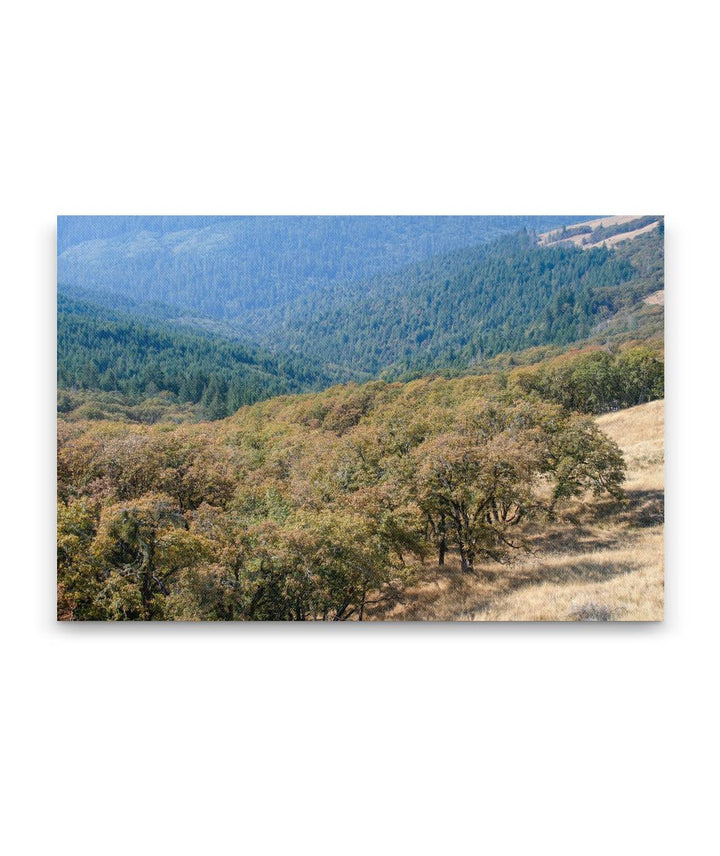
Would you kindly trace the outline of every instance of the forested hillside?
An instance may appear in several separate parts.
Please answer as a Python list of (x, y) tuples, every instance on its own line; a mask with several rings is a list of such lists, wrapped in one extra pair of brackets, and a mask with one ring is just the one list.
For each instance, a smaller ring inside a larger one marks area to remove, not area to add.
[(547, 217), (244, 217), (222, 218), (59, 218), (58, 286), (78, 290), (98, 301), (115, 301), (119, 295), (142, 304), (161, 303), (175, 308), (177, 314), (239, 320), (250, 310), (277, 306), (302, 296), (320, 294), (324, 288), (356, 283), (459, 248), (480, 245), (524, 227), (539, 231), (581, 218), (551, 216)]
[(129, 215), (81, 216), (57, 216), (57, 244), (58, 256), (73, 247), (86, 242), (107, 239), (125, 239), (130, 235), (151, 230), (157, 234), (207, 228), (236, 218), (228, 216), (158, 215), (158, 216)]
[(124, 426), (111, 422), (60, 423), (58, 461), (59, 615), (77, 619), (363, 619), (369, 609), (397, 601), (430, 555), (442, 565), (448, 552), (459, 555), (464, 573), (473, 574), (478, 563), (503, 562), (523, 546), (528, 524), (553, 518), (568, 501), (589, 491), (619, 500), (625, 465), (617, 446), (601, 434), (590, 419), (514, 389), (503, 391), (493, 376), (482, 378), (421, 380), (408, 385), (377, 383), (339, 387), (320, 394), (281, 398), (241, 409), (235, 417), (209, 425)]
[(133, 403), (165, 391), (177, 402), (200, 405), (199, 413), (209, 419), (223, 418), (243, 405), (276, 395), (327, 386), (331, 378), (317, 366), (287, 355), (275, 355), (247, 343), (211, 335), (194, 334), (168, 325), (156, 324), (87, 303), (71, 300), (60, 295), (58, 299), (58, 385), (60, 389), (93, 390), (122, 393)]
[[(263, 237), (277, 227), (276, 218), (258, 218), (250, 224), (232, 218), (179, 231), (151, 233), (136, 231), (145, 221), (130, 217), (106, 226), (101, 218), (102, 229), (135, 228), (128, 233), (77, 243), (61, 254), (59, 265), (66, 265), (69, 253), (84, 272), (73, 286), (60, 286), (58, 321), (58, 385), (76, 395), (63, 398), (66, 411), (89, 403), (99, 415), (109, 410), (91, 391), (121, 397), (127, 413), (145, 398), (163, 396), (165, 404), (188, 405), (195, 416), (220, 419), (245, 404), (278, 394), (319, 389), (339, 381), (410, 378), (437, 371), (449, 375), (492, 368), (497, 355), (542, 353), (544, 347), (564, 348), (585, 341), (614, 348), (629, 342), (661, 342), (663, 306), (642, 301), (663, 289), (662, 229), (657, 229), (616, 247), (583, 248), (564, 242), (538, 246), (536, 232), (525, 229), (489, 240), (517, 218), (426, 218), (325, 218), (290, 218), (278, 247), (271, 245), (265, 262), (259, 253)], [(218, 285), (216, 259), (231, 264), (223, 240), (242, 234), (251, 250), (234, 277)], [(96, 265), (106, 264), (109, 251), (126, 278), (123, 296), (112, 292), (113, 260), (103, 274), (102, 288), (84, 286)], [(466, 241), (482, 237), (480, 244), (434, 255), (408, 266), (392, 267), (396, 262), (458, 240), (462, 231)], [(83, 235), (81, 226), (66, 227), (65, 242)], [(378, 266), (390, 271), (360, 280), (360, 274)], [(248, 289), (243, 284), (252, 270), (263, 275)], [(141, 418), (155, 418), (167, 408), (144, 410)], [(181, 307), (155, 301), (153, 297), (185, 301)], [(177, 226), (176, 218), (162, 218), (168, 228)], [(169, 261), (164, 254), (178, 251), (178, 259)], [(347, 258), (340, 250), (347, 241)]]
[(106, 421), (59, 422), (58, 485), (59, 615), (66, 619), (364, 619), (413, 603), (412, 588), (432, 570), (458, 561), (458, 573), (492, 580), (536, 543), (539, 533), (549, 526), (571, 538), (580, 502), (593, 495), (615, 514), (625, 508), (622, 487), (626, 465), (619, 450), (580, 409), (594, 413), (662, 396), (662, 364), (647, 350), (633, 349), (613, 359), (603, 352), (570, 355), (551, 365), (483, 376), (338, 386), (321, 393), (281, 397), (240, 409), (234, 417), (215, 423), (145, 426)]
[[(410, 372), (417, 376), (436, 369), (467, 369), (487, 357), (541, 345), (564, 345), (601, 335), (603, 325), (612, 329), (617, 313), (640, 304), (643, 296), (663, 287), (662, 238), (651, 234), (629, 246), (614, 250), (600, 248), (584, 251), (574, 246), (537, 247), (534, 235), (523, 231), (481, 247), (445, 255), (397, 273), (366, 282), (360, 296), (339, 290), (292, 303), (290, 307), (251, 315), (244, 328), (264, 341), (316, 360), (338, 362), (345, 367), (394, 378)], [(662, 325), (656, 325), (644, 335), (660, 332)], [(632, 323), (624, 331), (632, 333)]]
[[(521, 571), (526, 556), (558, 556), (557, 544), (583, 543), (586, 552), (602, 549), (608, 529), (624, 550), (641, 541), (635, 530), (660, 523), (656, 488), (623, 490), (627, 467), (621, 448), (598, 428), (595, 416), (653, 402), (663, 397), (663, 257), (662, 228), (625, 221), (592, 227), (604, 240), (633, 235), (613, 246), (577, 245), (571, 219), (545, 218), (566, 237), (544, 241), (527, 218), (354, 218), (198, 218), (179, 231), (176, 218), (162, 218), (155, 233), (144, 229), (145, 218), (120, 218), (114, 223), (73, 222), (62, 229), (58, 307), (58, 616), (76, 620), (355, 620), (394, 618), (452, 618), (494, 614), (495, 599), (548, 574)], [(626, 606), (569, 605), (558, 617), (627, 614)]]

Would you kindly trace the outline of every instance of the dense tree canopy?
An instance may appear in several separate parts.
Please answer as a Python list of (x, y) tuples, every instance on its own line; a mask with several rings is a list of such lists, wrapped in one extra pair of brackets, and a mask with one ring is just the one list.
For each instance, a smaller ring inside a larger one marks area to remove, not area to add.
[(538, 231), (583, 219), (582, 217), (542, 216), (349, 216), (181, 217), (58, 217), (58, 281), (61, 286), (116, 306), (118, 298), (156, 312), (159, 305), (175, 307), (175, 312), (195, 317), (242, 319), (249, 311), (286, 305), (299, 297), (318, 295), (340, 283), (361, 283), (377, 275), (388, 273), (464, 247), (478, 246), (525, 227)]
[(241, 406), (275, 395), (326, 386), (331, 377), (314, 363), (288, 355), (276, 355), (245, 342), (208, 334), (195, 333), (169, 325), (155, 323), (60, 296), (58, 300), (58, 385), (60, 389), (91, 390), (121, 393), (132, 403), (168, 392), (176, 402), (199, 405), (199, 411), (205, 418), (218, 419), (231, 414)]
[(537, 247), (532, 233), (519, 233), (473, 248), (454, 251), (359, 283), (340, 282), (225, 320), (193, 317), (165, 307), (162, 322), (151, 321), (130, 303), (123, 312), (60, 295), (58, 319), (58, 385), (65, 391), (97, 391), (125, 396), (125, 405), (135, 407), (144, 400), (166, 394), (171, 402), (190, 405), (204, 418), (224, 418), (241, 406), (276, 394), (321, 389), (333, 382), (371, 378), (408, 379), (437, 371), (449, 374), (471, 371), (498, 354), (550, 345), (563, 347), (592, 337), (607, 344), (658, 336), (662, 329), (662, 307), (645, 307), (642, 297), (663, 287), (662, 238), (657, 229), (615, 249), (597, 248), (586, 250), (573, 246)]
[(655, 352), (645, 348), (633, 348), (613, 354), (600, 350), (568, 355), (542, 363), (536, 367), (515, 370), (510, 377), (523, 392), (537, 391), (543, 398), (563, 404), (566, 408), (587, 413), (598, 413), (641, 404), (664, 396), (664, 364)]
[(492, 377), (339, 387), (325, 393), (277, 399), (241, 410), (234, 418), (211, 425), (126, 425), (105, 421), (60, 423), (58, 461), (58, 551), (60, 616), (81, 619), (362, 619), (377, 602), (400, 593), (412, 580), (415, 567), (436, 551), (457, 550), (466, 572), (476, 572), (479, 561), (503, 561), (512, 550), (522, 547), (525, 525), (556, 513), (560, 504), (591, 490), (619, 497), (624, 467), (618, 448), (598, 431), (593, 422), (558, 405), (503, 392)]
[[(567, 344), (588, 337), (597, 325), (612, 315), (638, 286), (638, 271), (631, 260), (605, 248), (584, 251), (576, 247), (537, 248), (533, 234), (519, 233), (488, 245), (441, 256), (417, 266), (369, 281), (361, 290), (340, 287), (296, 302), (289, 311), (282, 308), (249, 316), (244, 329), (262, 338), (265, 330), (277, 345), (317, 360), (395, 378), (410, 372), (420, 375), (434, 369), (466, 369), (482, 358), (541, 344)], [(639, 290), (652, 290), (646, 282)]]

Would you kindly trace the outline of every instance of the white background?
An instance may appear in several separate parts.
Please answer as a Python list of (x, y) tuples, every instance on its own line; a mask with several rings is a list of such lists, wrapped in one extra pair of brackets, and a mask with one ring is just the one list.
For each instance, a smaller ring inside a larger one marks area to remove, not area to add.
[[(710, 812), (716, 811), (718, 566), (717, 439), (718, 240), (717, 27), (706, 2), (574, 2), (338, 2), (23, 2), (5, 8), (1, 35), (2, 99), (3, 439), (2, 552), (4, 851), (13, 854), (367, 853), (616, 854), (709, 853), (717, 843)], [(57, 213), (573, 213), (665, 213), (668, 269), (668, 582), (666, 623), (648, 626), (57, 626), (54, 621), (54, 218)]]

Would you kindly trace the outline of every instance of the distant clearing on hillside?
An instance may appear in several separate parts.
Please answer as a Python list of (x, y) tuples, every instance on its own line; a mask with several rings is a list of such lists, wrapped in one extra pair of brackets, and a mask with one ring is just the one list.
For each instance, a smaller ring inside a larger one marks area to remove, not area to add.
[[(540, 246), (573, 245), (586, 249), (601, 247), (613, 247), (620, 243), (632, 240), (638, 236), (657, 229), (662, 219), (661, 217), (653, 218), (634, 215), (620, 215), (596, 219), (549, 231), (539, 235), (538, 242)], [(628, 224), (637, 223), (637, 228), (627, 228)]]
[(651, 294), (644, 298), (644, 302), (649, 305), (664, 305), (664, 288), (663, 290), (659, 290)]

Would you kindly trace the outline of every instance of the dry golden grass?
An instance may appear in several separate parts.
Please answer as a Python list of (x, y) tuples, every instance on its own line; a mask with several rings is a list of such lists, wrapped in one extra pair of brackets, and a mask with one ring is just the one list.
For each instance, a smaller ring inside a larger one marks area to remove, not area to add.
[(648, 305), (664, 305), (664, 288), (649, 295), (644, 298), (643, 302)]
[(621, 411), (600, 416), (597, 420), (598, 426), (622, 448), (628, 467), (626, 487), (627, 491), (664, 491), (664, 433), (665, 413), (664, 400), (659, 400)]
[(572, 506), (561, 520), (528, 533), (528, 549), (507, 565), (489, 564), (478, 567), (476, 575), (461, 575), (457, 558), (450, 556), (444, 568), (430, 563), (420, 568), (417, 585), (407, 590), (397, 602), (369, 612), (369, 619), (398, 620), (568, 621), (577, 620), (662, 621), (664, 610), (664, 555), (663, 516), (664, 466), (664, 401), (658, 401), (599, 417), (598, 424), (624, 451), (628, 465), (625, 503), (589, 498)]
[[(571, 243), (584, 249), (589, 249), (593, 247), (612, 246), (625, 241), (631, 240), (640, 235), (658, 228), (659, 220), (635, 230), (618, 234), (597, 242), (589, 243), (583, 243), (588, 238), (588, 234), (572, 235), (562, 239), (564, 243)], [(602, 226), (606, 227), (623, 224), (637, 218), (637, 215), (621, 215), (597, 219), (575, 224), (571, 228), (579, 226), (588, 226), (592, 229)], [(555, 230), (539, 235), (538, 243), (542, 245), (549, 245), (561, 239), (561, 230)]]
[[(637, 218), (640, 215), (614, 215), (572, 224), (571, 229), (580, 226), (587, 226), (594, 230), (601, 226), (608, 227), (625, 223)], [(538, 237), (541, 244), (549, 243), (558, 239), (562, 231), (561, 229), (554, 229), (539, 235)]]
[(663, 559), (664, 540), (662, 531), (656, 529), (643, 532), (634, 538), (620, 538), (616, 544), (604, 549), (593, 549), (586, 553), (544, 555), (537, 559), (545, 573), (553, 574), (554, 580), (522, 588), (503, 598), (475, 617), (480, 620), (511, 621), (560, 621), (603, 616), (598, 620), (652, 621), (662, 620), (664, 608)]
[(605, 246), (609, 247), (625, 241), (631, 240), (640, 235), (651, 231), (659, 227), (659, 220), (645, 226), (628, 232), (618, 234), (598, 242), (585, 245), (586, 248)]

